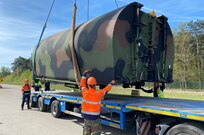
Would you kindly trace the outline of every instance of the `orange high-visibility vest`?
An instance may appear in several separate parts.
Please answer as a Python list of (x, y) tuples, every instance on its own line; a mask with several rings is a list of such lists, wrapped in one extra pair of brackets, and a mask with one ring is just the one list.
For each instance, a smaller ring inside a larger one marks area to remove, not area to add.
[(28, 85), (24, 84), (22, 87), (21, 92), (22, 90), (22, 93), (26, 92), (31, 90), (31, 85), (29, 83)]
[(106, 92), (108, 92), (111, 88), (112, 87), (109, 83), (104, 89), (102, 89), (98, 91), (92, 88), (90, 88), (90, 89), (86, 87), (86, 78), (84, 77), (82, 77), (80, 84), (82, 91), (82, 96), (83, 100), (82, 101), (82, 111), (80, 111), (84, 114), (93, 115), (100, 115), (100, 113), (101, 101)]

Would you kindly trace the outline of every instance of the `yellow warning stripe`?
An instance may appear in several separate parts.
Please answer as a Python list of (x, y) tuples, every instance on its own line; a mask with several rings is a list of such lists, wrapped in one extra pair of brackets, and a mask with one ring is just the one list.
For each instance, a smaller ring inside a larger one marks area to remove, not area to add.
[(171, 116), (180, 117), (180, 114), (179, 113), (171, 112), (167, 112), (159, 110), (154, 110), (146, 108), (141, 108), (130, 106), (126, 106), (126, 108), (135, 110), (147, 112), (152, 113), (166, 115)]
[(204, 121), (204, 117), (200, 116), (191, 115), (187, 115), (187, 118), (195, 120)]
[(81, 101), (77, 100), (71, 100), (64, 98), (57, 98), (58, 100), (62, 100), (75, 103), (81, 103)]
[[(62, 100), (74, 103), (81, 103), (81, 101), (77, 100), (71, 100), (64, 98), (57, 98), (57, 100)], [(114, 109), (112, 108), (119, 110), (121, 110), (121, 107), (116, 106), (106, 105), (101, 104), (101, 106), (108, 107), (106, 108), (111, 108)], [(47, 98), (52, 98), (50, 97), (46, 96), (48, 97), (44, 97)]]
[[(71, 100), (64, 98), (57, 98), (57, 100), (62, 100), (74, 103), (81, 103), (81, 101), (77, 100)], [(121, 110), (121, 107), (116, 106), (106, 105), (101, 104), (101, 106), (107, 107), (108, 108), (112, 108), (113, 109), (114, 108), (120, 110)], [(47, 96), (47, 97), (44, 98), (51, 98)]]
[[(81, 103), (81, 101), (77, 100), (71, 100), (64, 98), (57, 98), (57, 100), (62, 100), (71, 102), (76, 103)], [(49, 96), (44, 96), (44, 98), (48, 98), (51, 99), (53, 97)]]
[(121, 107), (108, 105), (105, 105), (105, 107), (110, 108), (114, 108), (120, 110), (121, 110)]
[(177, 117), (181, 117), (195, 120), (204, 121), (204, 117), (200, 116), (197, 116), (188, 114), (184, 116), (183, 114), (172, 112), (163, 111), (159, 110), (154, 110), (146, 108), (141, 108), (130, 106), (126, 106), (126, 108), (135, 110), (147, 112), (152, 113), (164, 115)]

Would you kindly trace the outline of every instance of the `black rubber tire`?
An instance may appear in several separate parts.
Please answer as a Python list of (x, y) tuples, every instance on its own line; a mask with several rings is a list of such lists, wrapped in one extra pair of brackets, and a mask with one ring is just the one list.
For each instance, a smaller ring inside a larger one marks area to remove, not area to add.
[(57, 100), (54, 100), (51, 105), (51, 112), (53, 116), (53, 117), (58, 118), (62, 116), (62, 113), (60, 112), (59, 103)]
[(166, 135), (204, 135), (204, 131), (198, 127), (188, 124), (179, 124), (177, 125), (176, 125), (171, 128), (168, 131)]
[(45, 112), (47, 110), (47, 106), (43, 103), (43, 98), (41, 97), (39, 97), (38, 102), (38, 110), (42, 112)]
[(31, 105), (30, 105), (32, 108), (37, 107), (37, 102), (33, 102), (32, 97), (34, 96), (31, 95), (30, 99)]

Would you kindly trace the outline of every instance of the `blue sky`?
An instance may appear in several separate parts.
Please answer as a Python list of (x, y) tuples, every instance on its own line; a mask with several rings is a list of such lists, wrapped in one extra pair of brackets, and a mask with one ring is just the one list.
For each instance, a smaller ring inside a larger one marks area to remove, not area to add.
[[(20, 56), (27, 58), (31, 56), (32, 49), (34, 48), (37, 43), (43, 26), (52, 2), (52, 0), (0, 0), (0, 67), (2, 66), (11, 67), (11, 63), (15, 60), (14, 59)], [(141, 3), (145, 6), (141, 10), (148, 12), (151, 10), (155, 10), (157, 15), (163, 14), (168, 17), (169, 22), (172, 28), (176, 28), (180, 22), (188, 22), (192, 20), (204, 19), (204, 0), (138, 0), (137, 2)], [(73, 0), (56, 0), (54, 7), (49, 20), (48, 25), (43, 37), (46, 37), (70, 27), (71, 23), (72, 10)], [(114, 0), (89, 0), (90, 4), (89, 19), (91, 19), (108, 12), (117, 8)], [(77, 24), (87, 21), (87, 0), (77, 0)], [(123, 6), (129, 3), (134, 2), (133, 0), (117, 0), (119, 7)]]

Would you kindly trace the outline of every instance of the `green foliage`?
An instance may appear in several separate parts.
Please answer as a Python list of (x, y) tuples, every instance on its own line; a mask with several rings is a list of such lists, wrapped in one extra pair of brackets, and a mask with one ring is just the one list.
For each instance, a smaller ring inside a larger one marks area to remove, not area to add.
[(192, 38), (191, 43), (191, 51), (194, 55), (196, 58), (195, 60), (196, 64), (195, 64), (197, 71), (196, 69), (196, 73), (199, 89), (203, 88), (202, 87), (202, 83), (204, 74), (203, 75), (204, 65), (204, 44), (203, 46), (204, 42), (204, 20), (196, 20), (198, 21), (193, 21), (189, 22), (186, 28), (190, 34)]
[(182, 89), (197, 88), (201, 90), (204, 86), (203, 81), (204, 83), (204, 45), (204, 21), (200, 21), (199, 20), (195, 21), (192, 21), (188, 23), (182, 24), (179, 25), (178, 29), (174, 30), (174, 38), (175, 50), (174, 71), (174, 80), (179, 83), (179, 87)]
[[(193, 90), (189, 91), (182, 91), (178, 89), (167, 89), (169, 88), (165, 89), (164, 94), (165, 98), (173, 98), (184, 99), (199, 100), (204, 100), (204, 93), (202, 92), (193, 92)], [(132, 88), (124, 89), (120, 87), (116, 86), (115, 86), (111, 89), (112, 90), (107, 93), (110, 94), (118, 94), (127, 95), (131, 95), (131, 92)], [(141, 96), (144, 96), (153, 97), (153, 93), (146, 93), (141, 90), (139, 90)], [(148, 88), (146, 89), (151, 89), (149, 88)]]
[(12, 64), (12, 69), (15, 73), (19, 75), (20, 74), (26, 70), (30, 70), (31, 72), (32, 68), (32, 63), (31, 58), (27, 59), (20, 56), (17, 58), (16, 58)]
[(74, 89), (69, 87), (65, 87), (64, 84), (59, 84), (51, 83), (50, 88), (51, 86), (51, 90), (63, 90), (74, 91), (72, 90), (77, 91), (75, 90)]
[(4, 66), (3, 65), (0, 69), (0, 79), (1, 79), (6, 76), (10, 74), (11, 72), (9, 68)]
[(17, 73), (12, 73), (4, 78), (3, 79), (3, 83), (16, 84), (23, 84), (24, 83), (24, 79), (28, 79), (30, 83), (31, 81), (32, 83), (32, 74), (30, 70), (25, 70), (25, 71), (18, 75), (15, 74)]
[(192, 70), (192, 66), (190, 66), (193, 60), (194, 60), (194, 56), (193, 58), (192, 55), (190, 51), (189, 46), (191, 39), (191, 35), (185, 30), (186, 24), (180, 24), (179, 29), (180, 30), (174, 33), (175, 53), (174, 73), (174, 80), (179, 81), (183, 83), (182, 85), (185, 89), (187, 88), (186, 83), (187, 81), (191, 81), (188, 79), (192, 78), (193, 75), (192, 72), (189, 72)]

